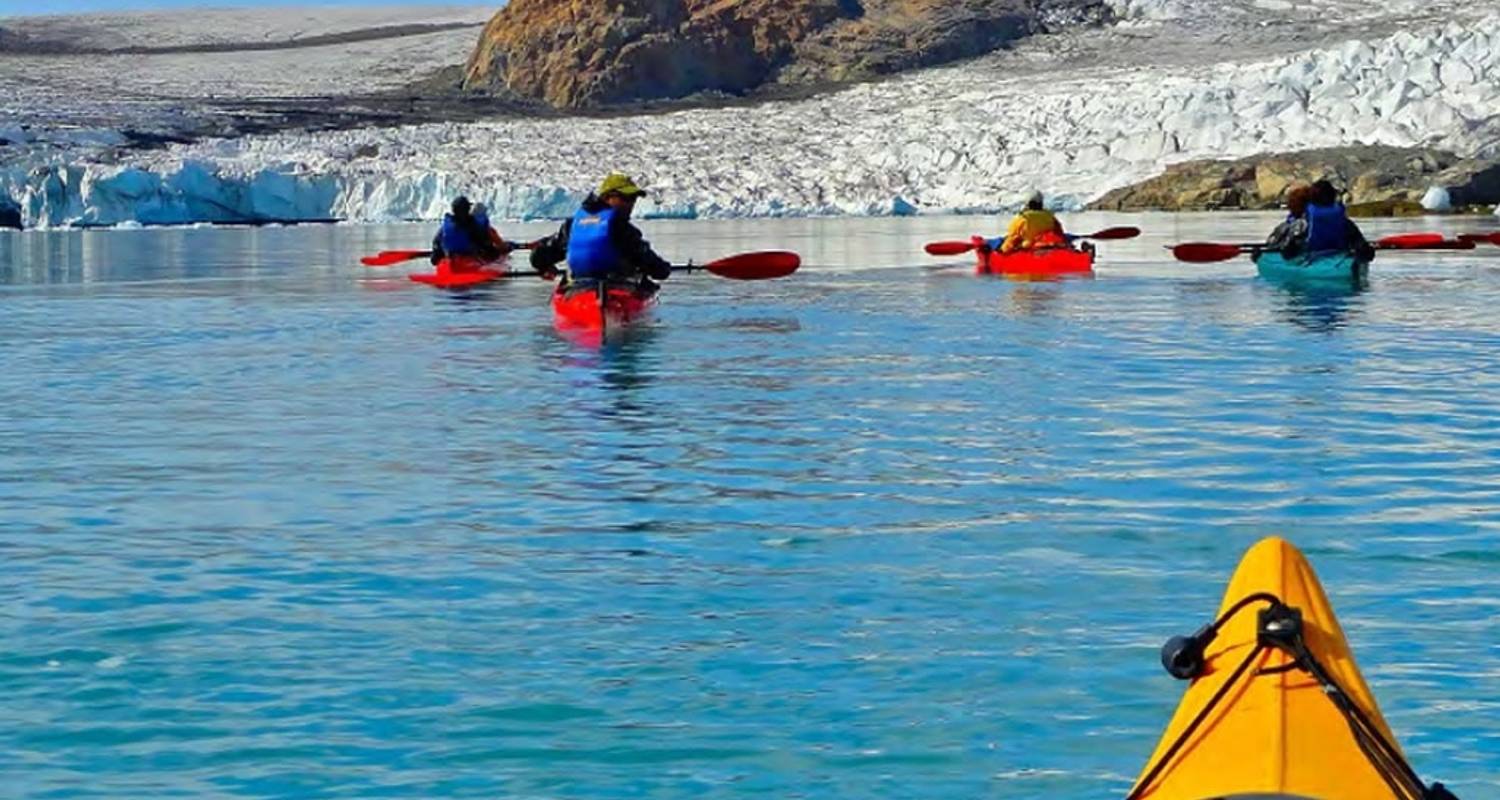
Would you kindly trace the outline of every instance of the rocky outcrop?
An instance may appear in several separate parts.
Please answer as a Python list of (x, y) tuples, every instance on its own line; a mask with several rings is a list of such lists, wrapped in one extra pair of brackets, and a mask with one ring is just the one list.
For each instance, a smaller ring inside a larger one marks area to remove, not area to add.
[(1096, 22), (1110, 17), (1103, 0), (513, 0), (490, 21), (465, 69), (464, 88), (541, 101), (558, 108), (579, 108), (685, 96), (703, 92), (743, 94), (769, 87), (804, 86), (861, 79), (978, 55), (1049, 26)]
[(1446, 188), (1456, 208), (1500, 203), (1500, 162), (1461, 158), (1450, 152), (1430, 149), (1375, 146), (1353, 146), (1254, 156), (1230, 161), (1202, 160), (1172, 166), (1155, 178), (1111, 191), (1090, 204), (1090, 208), (1128, 211), (1149, 210), (1268, 209), (1282, 207), (1287, 190), (1295, 184), (1326, 178), (1346, 191), (1346, 201), (1353, 205), (1392, 209), (1392, 213), (1418, 205), (1428, 189), (1434, 186)]

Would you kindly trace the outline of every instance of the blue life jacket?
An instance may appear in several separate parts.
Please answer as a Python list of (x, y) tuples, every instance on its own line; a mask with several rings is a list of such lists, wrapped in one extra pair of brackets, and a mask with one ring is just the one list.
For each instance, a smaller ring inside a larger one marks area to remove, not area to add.
[(456, 221), (452, 215), (448, 214), (444, 218), (440, 233), (440, 240), (442, 248), (447, 255), (462, 255), (473, 256), (478, 255), (477, 243), (473, 241), (468, 231)]
[(1349, 246), (1347, 227), (1348, 220), (1344, 206), (1338, 203), (1331, 205), (1309, 204), (1306, 208), (1308, 231), (1305, 252), (1342, 251), (1347, 250)]
[(574, 279), (603, 279), (618, 271), (622, 264), (621, 256), (610, 236), (610, 226), (615, 214), (615, 209), (607, 208), (601, 211), (593, 212), (582, 209), (575, 213), (569, 233), (566, 257), (570, 275)]

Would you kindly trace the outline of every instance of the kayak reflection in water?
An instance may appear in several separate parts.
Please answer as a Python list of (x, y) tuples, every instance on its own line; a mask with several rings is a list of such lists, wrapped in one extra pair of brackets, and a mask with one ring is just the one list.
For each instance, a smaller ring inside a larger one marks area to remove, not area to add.
[(1011, 220), (1005, 236), (987, 240), (981, 250), (986, 252), (997, 250), (1003, 253), (1025, 250), (1067, 246), (1068, 242), (1060, 222), (1053, 213), (1045, 209), (1043, 195), (1039, 190), (1032, 193), (1023, 209)]
[(559, 262), (567, 261), (567, 283), (590, 283), (628, 284), (637, 287), (639, 293), (648, 294), (655, 291), (658, 281), (666, 279), (671, 273), (671, 264), (654, 252), (639, 230), (631, 222), (631, 215), (638, 198), (647, 193), (629, 177), (617, 172), (608, 175), (601, 183), (597, 191), (589, 195), (572, 218), (564, 222), (557, 233), (536, 242), (531, 257), (531, 265), (545, 277), (555, 276)]
[(1319, 180), (1310, 186), (1302, 185), (1294, 186), (1287, 194), (1288, 217), (1275, 228), (1267, 240), (1268, 249), (1275, 250), (1289, 258), (1304, 254), (1335, 252), (1352, 252), (1365, 262), (1373, 258), (1375, 252), (1358, 227), (1347, 215), (1346, 209), (1339, 201), (1339, 192), (1328, 180)]
[(510, 251), (513, 247), (504, 241), (490, 224), (483, 203), (474, 207), (466, 196), (459, 196), (452, 201), (450, 213), (445, 216), (439, 230), (433, 238), (431, 260), (434, 266), (448, 258), (450, 267), (466, 263), (476, 269), (482, 264), (496, 260)]

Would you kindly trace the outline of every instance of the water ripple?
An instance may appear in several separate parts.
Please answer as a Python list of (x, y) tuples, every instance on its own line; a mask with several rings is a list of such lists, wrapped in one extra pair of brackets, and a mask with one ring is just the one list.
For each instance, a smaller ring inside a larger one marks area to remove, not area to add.
[[(7, 699), (0, 755), (7, 796), (402, 797), (824, 797), (1121, 796), (1154, 743), (1179, 691), (1156, 667), (1159, 642), (1205, 622), (1240, 551), (1268, 532), (1291, 536), (1316, 563), (1385, 712), (1420, 771), (1474, 797), (1499, 792), (1500, 603), (1492, 580), (1500, 546), (1500, 251), (1381, 259), (1367, 290), (1308, 290), (1264, 283), (1239, 264), (1186, 267), (1161, 260), (1164, 233), (1109, 246), (1097, 280), (1023, 284), (917, 267), (920, 244), (981, 222), (959, 219), (650, 223), (666, 251), (755, 249), (771, 241), (837, 241), (840, 259), (774, 284), (674, 278), (653, 323), (599, 351), (575, 346), (550, 330), (540, 281), (450, 296), (332, 265), (427, 235), (414, 227), (0, 234), (0, 337), (7, 343), (0, 378), (0, 691)], [(1182, 239), (1250, 236), (1266, 218), (1177, 216), (1129, 219)], [(111, 238), (109, 249), (57, 248), (66, 264), (15, 266), (18, 237)], [(172, 258), (186, 237), (217, 242), (213, 273)]]

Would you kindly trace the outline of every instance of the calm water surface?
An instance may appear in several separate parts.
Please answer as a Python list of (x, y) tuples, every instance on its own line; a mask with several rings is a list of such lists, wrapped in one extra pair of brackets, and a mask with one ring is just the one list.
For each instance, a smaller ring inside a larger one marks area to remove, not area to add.
[[(742, 284), (694, 274), (673, 279), (653, 322), (600, 350), (580, 347), (552, 331), (542, 281), (526, 279), (468, 294), (446, 294), (355, 264), (359, 254), (424, 243), (427, 230), (411, 226), (0, 234), (0, 797), (1115, 798), (1127, 791), (1181, 693), (1156, 660), (1161, 640), (1207, 621), (1241, 552), (1261, 535), (1281, 533), (1306, 549), (1322, 576), (1371, 684), (1418, 770), (1471, 800), (1500, 794), (1500, 249), (1381, 258), (1367, 290), (1296, 290), (1255, 279), (1248, 262), (1186, 267), (1164, 259), (1163, 242), (1259, 236), (1269, 216), (1132, 216), (1148, 236), (1103, 246), (1097, 279), (1036, 284), (977, 278), (919, 253), (922, 242), (974, 233), (984, 219), (644, 223), (657, 247), (679, 262), (770, 246), (799, 249), (808, 265), (788, 281)], [(1425, 221), (1373, 224), (1374, 231), (1483, 229), (1495, 222)], [(1078, 231), (1123, 221), (1088, 214), (1069, 220)], [(525, 237), (552, 226), (507, 227)]]

